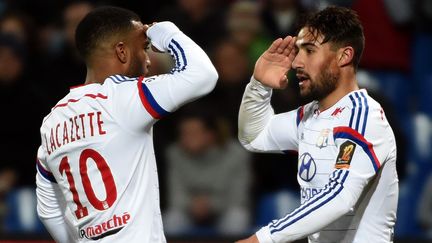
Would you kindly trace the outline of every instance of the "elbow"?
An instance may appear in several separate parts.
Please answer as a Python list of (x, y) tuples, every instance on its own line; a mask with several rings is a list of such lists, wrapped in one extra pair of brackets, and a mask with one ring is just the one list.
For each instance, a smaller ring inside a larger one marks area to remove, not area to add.
[(256, 152), (257, 150), (252, 147), (251, 142), (247, 141), (249, 140), (239, 132), (238, 137), (238, 139), (240, 143), (243, 147), (244, 148), (249, 151), (252, 152)]
[(215, 67), (211, 64), (210, 65), (202, 70), (203, 77), (202, 75), (203, 82), (206, 84), (201, 88), (202, 95), (205, 95), (211, 92), (215, 87), (217, 83), (217, 81), (219, 77), (218, 73)]

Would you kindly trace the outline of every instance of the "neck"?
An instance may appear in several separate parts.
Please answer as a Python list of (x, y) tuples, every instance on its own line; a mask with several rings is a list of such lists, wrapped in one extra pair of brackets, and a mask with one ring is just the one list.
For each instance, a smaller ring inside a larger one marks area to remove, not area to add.
[(108, 62), (107, 62), (95, 65), (89, 65), (88, 64), (86, 77), (85, 84), (98, 83), (102, 83), (106, 80), (105, 79), (113, 75), (118, 74), (122, 74), (123, 72), (117, 67)]
[(357, 82), (355, 78), (355, 73), (350, 74), (352, 75), (341, 75), (337, 88), (323, 99), (319, 101), (319, 111), (323, 111), (331, 107), (335, 104), (341, 99), (349, 93), (351, 92), (359, 89)]

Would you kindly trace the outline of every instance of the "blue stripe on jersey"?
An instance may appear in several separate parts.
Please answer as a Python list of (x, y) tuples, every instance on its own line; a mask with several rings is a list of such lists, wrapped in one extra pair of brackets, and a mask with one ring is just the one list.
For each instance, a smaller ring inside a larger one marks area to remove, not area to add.
[(179, 50), (182, 56), (183, 61), (184, 63), (182, 69), (180, 71), (186, 70), (185, 69), (187, 65), (187, 61), (185, 53), (183, 49), (178, 42), (173, 39), (172, 40), (171, 42), (174, 43), (174, 44)]
[(110, 78), (113, 82), (118, 83), (122, 82), (118, 79), (118, 76), (117, 78), (114, 74), (113, 76), (110, 76)]
[(154, 98), (147, 86), (146, 87), (145, 83), (141, 83), (143, 84), (141, 85), (145, 98), (156, 113), (157, 113), (162, 117), (167, 115), (170, 114), (170, 113), (161, 107)]
[[(331, 181), (330, 183), (325, 186), (322, 193), (316, 195), (316, 197), (310, 198), (311, 201), (307, 201), (298, 208), (294, 210), (294, 211), (287, 215), (283, 218), (275, 221), (271, 223), (270, 228), (276, 228), (291, 217), (295, 216), (297, 214), (306, 208), (306, 207), (320, 199), (328, 193), (329, 188), (336, 186), (334, 185), (332, 186), (331, 184), (335, 182)], [(341, 170), (339, 170), (334, 172), (333, 171), (331, 178), (335, 176), (333, 175), (337, 172), (339, 172), (339, 173), (336, 177), (337, 180), (339, 178), (341, 173), (342, 173)], [(324, 193), (325, 191), (325, 195)]]
[[(314, 211), (327, 203), (337, 196), (343, 188), (343, 185), (349, 173), (349, 170), (337, 170), (332, 174), (339, 172), (337, 176), (334, 180), (330, 179), (331, 181), (324, 189), (320, 194), (318, 194), (309, 201), (308, 201), (296, 211), (290, 214), (282, 220), (275, 225), (270, 225), (270, 228), (275, 228), (270, 230), (271, 234), (281, 231), (294, 223), (308, 215)], [(316, 206), (312, 207), (313, 204), (333, 191), (333, 193), (327, 198)], [(343, 176), (342, 180), (339, 184), (338, 181), (342, 174)], [(302, 213), (298, 217), (291, 219), (300, 212)], [(329, 185), (333, 183), (332, 187)], [(339, 185), (339, 187), (336, 191), (336, 189)], [(306, 210), (306, 212), (301, 212)]]
[(56, 179), (55, 178), (52, 173), (48, 171), (40, 164), (39, 160), (37, 160), (36, 167), (37, 167), (37, 171), (46, 179), (53, 183), (57, 183)]
[(353, 107), (351, 111), (351, 115), (349, 123), (349, 127), (353, 128), (352, 127), (352, 124), (354, 116), (356, 105), (354, 98), (353, 99), (352, 95), (349, 95), (349, 97), (353, 105)]
[(361, 99), (357, 92), (354, 93), (358, 101), (359, 106), (358, 107), (357, 118), (356, 123), (355, 130), (359, 131), (360, 120), (362, 113), (362, 105), (363, 107)]
[[(168, 48), (169, 52), (173, 54), (176, 64), (174, 68), (172, 69), (170, 73), (185, 71), (187, 65), (187, 61), (186, 56), (183, 49), (178, 42), (173, 39), (172, 39), (170, 45), (169, 43)], [(178, 53), (179, 51), (180, 53), (180, 54)]]
[(367, 99), (363, 92), (360, 92), (360, 94), (363, 98), (365, 103), (365, 112), (363, 124), (362, 131), (361, 133), (364, 137), (366, 125), (367, 124), (367, 120), (368, 116), (369, 108), (368, 104)]
[(125, 76), (119, 75), (113, 75), (109, 77), (110, 80), (117, 84), (119, 84), (123, 82), (128, 82), (135, 81), (139, 78), (130, 78)]
[(168, 47), (170, 53), (173, 53), (176, 65), (175, 66), (172, 71), (173, 72), (178, 70), (178, 67), (180, 67), (180, 63), (179, 56), (177, 52), (171, 44), (169, 44)]

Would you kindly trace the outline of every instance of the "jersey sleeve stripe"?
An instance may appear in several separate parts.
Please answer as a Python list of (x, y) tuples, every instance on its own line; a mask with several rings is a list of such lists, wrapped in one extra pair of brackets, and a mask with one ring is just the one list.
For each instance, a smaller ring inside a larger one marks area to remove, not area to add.
[(171, 71), (172, 73), (178, 70), (178, 66), (179, 68), (180, 66), (179, 56), (177, 52), (171, 44), (169, 44), (168, 47), (169, 52), (172, 53), (173, 57), (174, 57), (175, 63), (176, 64), (172, 71)]
[(353, 95), (349, 95), (349, 97), (353, 105), (353, 107), (351, 111), (351, 114), (349, 123), (349, 127), (352, 127), (352, 123), (353, 123), (354, 116), (356, 105), (356, 103), (353, 97), (351, 96)]
[(139, 82), (137, 82), (139, 93), (140, 98), (144, 106), (147, 111), (152, 117), (156, 119), (160, 119), (165, 116), (169, 114), (169, 112), (163, 109), (156, 101), (148, 88), (142, 81), (143, 78), (139, 78)]
[(304, 114), (304, 106), (302, 106), (297, 109), (297, 114), (296, 121), (297, 127), (298, 127), (300, 123), (303, 118)]
[(375, 153), (373, 148), (373, 144), (372, 144), (365, 139), (362, 135), (353, 129), (348, 127), (335, 127), (333, 131), (333, 135), (335, 140), (339, 138), (343, 138), (348, 139), (352, 141), (361, 146), (370, 159), (374, 168), (375, 172), (377, 172), (381, 165)]
[(369, 107), (368, 104), (367, 99), (362, 91), (361, 93), (360, 91), (360, 95), (362, 96), (365, 103), (365, 112), (363, 124), (362, 130), (361, 134), (364, 136), (367, 123), (368, 115), (369, 111)]
[(181, 46), (176, 40), (172, 39), (172, 43), (177, 47), (181, 54), (183, 62), (183, 67), (179, 70), (181, 71), (185, 70), (187, 65), (187, 61), (185, 53), (182, 47)]
[(362, 102), (360, 98), (360, 97), (357, 92), (354, 92), (355, 96), (358, 101), (358, 107), (357, 118), (355, 128), (355, 130), (359, 131), (360, 119), (361, 119), (362, 111)]
[[(270, 225), (270, 228), (275, 228), (279, 226), (290, 218), (296, 215), (310, 205), (320, 199), (328, 193), (327, 191), (334, 186), (333, 184), (335, 183), (331, 182), (325, 186), (324, 191), (323, 193), (319, 194), (307, 201), (298, 208), (283, 218), (278, 220), (273, 221)], [(337, 175), (336, 178), (337, 180), (342, 172), (341, 170), (340, 170)], [(335, 173), (334, 171), (333, 175), (334, 177), (334, 173)]]
[[(293, 224), (321, 207), (333, 199), (341, 192), (344, 187), (343, 185), (349, 173), (349, 170), (336, 170), (333, 175), (337, 172), (337, 176), (335, 178), (331, 178), (331, 181), (325, 188), (322, 192), (318, 194), (309, 201), (308, 201), (297, 211), (295, 211), (287, 216), (283, 221), (280, 221), (278, 225), (274, 227), (270, 226), (271, 230), (270, 231), (271, 234), (284, 230), (287, 227)], [(294, 218), (292, 218), (298, 214), (300, 215)], [(338, 180), (341, 178), (340, 183)]]
[(42, 176), (43, 177), (49, 181), (54, 183), (58, 183), (57, 182), (55, 178), (52, 173), (44, 168), (41, 164), (39, 160), (36, 160), (36, 164), (37, 170)]
[(171, 73), (184, 71), (186, 68), (188, 62), (187, 61), (185, 53), (183, 49), (179, 43), (173, 39), (172, 39), (170, 44), (168, 45), (168, 49), (170, 53), (172, 53), (173, 56), (175, 60), (175, 66), (171, 71)]
[(357, 131), (361, 134), (364, 135), (366, 128), (369, 111), (369, 108), (366, 96), (365, 97), (364, 92), (360, 91), (349, 95), (349, 97), (353, 105), (349, 122), (349, 126)]

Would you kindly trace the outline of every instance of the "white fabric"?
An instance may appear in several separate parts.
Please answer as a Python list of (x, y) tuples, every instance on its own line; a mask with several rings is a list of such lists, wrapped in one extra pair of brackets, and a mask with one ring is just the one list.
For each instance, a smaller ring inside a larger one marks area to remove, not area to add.
[[(148, 35), (154, 45), (169, 52), (175, 60), (176, 65), (170, 74), (144, 78), (133, 78), (117, 75), (107, 78), (103, 84), (90, 84), (71, 89), (70, 93), (57, 104), (45, 119), (41, 127), (42, 144), (38, 153), (38, 212), (49, 231), (58, 242), (69, 242), (66, 236), (61, 237), (57, 231), (66, 232), (66, 227), (75, 242), (92, 242), (97, 239), (101, 242), (165, 242), (160, 211), (158, 178), (153, 146), (152, 126), (157, 120), (167, 115), (182, 105), (210, 92), (216, 84), (217, 72), (203, 50), (171, 23), (161, 22), (149, 28)], [(51, 175), (55, 179), (62, 196), (53, 194), (55, 183), (47, 182)], [(71, 180), (73, 181), (78, 197), (73, 198)], [(58, 204), (63, 196), (66, 203), (64, 209)], [(77, 211), (77, 200), (85, 209)]]
[[(269, 100), (270, 90), (266, 93), (253, 88), (257, 83), (253, 79), (246, 89), (240, 109), (242, 119), (239, 123), (239, 139), (250, 151), (275, 151), (298, 150), (299, 156), (297, 178), (301, 188), (301, 206), (283, 218), (274, 220), (256, 233), (261, 242), (289, 242), (309, 236), (309, 242), (392, 242), (393, 232), (396, 216), (398, 193), (398, 180), (396, 172), (396, 148), (394, 135), (379, 104), (370, 97), (365, 90), (357, 90), (348, 94), (327, 110), (319, 112), (317, 102), (312, 102), (294, 111), (269, 116), (270, 104)], [(347, 156), (337, 164), (335, 163), (345, 152)], [(344, 162), (346, 158), (351, 158), (350, 163)]]

